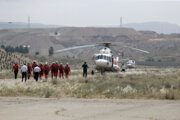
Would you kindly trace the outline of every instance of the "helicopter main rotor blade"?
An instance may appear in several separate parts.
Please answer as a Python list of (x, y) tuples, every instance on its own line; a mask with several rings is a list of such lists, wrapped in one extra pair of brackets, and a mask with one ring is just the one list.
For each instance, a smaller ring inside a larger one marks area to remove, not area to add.
[(69, 48), (61, 49), (62, 50), (57, 50), (56, 53), (63, 52), (75, 49), (86, 48), (91, 47), (100, 46), (100, 44), (94, 44), (90, 45), (87, 45), (77, 46)]
[(111, 52), (112, 50), (113, 55), (118, 56), (119, 56), (117, 52), (111, 47), (110, 46)]
[(127, 46), (122, 46), (125, 47), (136, 50), (141, 52), (148, 53), (150, 52), (140, 49)]

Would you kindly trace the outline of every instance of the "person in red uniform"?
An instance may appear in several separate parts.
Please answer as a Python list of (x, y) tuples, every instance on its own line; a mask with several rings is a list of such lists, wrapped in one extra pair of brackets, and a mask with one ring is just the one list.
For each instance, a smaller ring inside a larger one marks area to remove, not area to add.
[(13, 67), (14, 74), (14, 78), (17, 79), (18, 71), (19, 67), (17, 63), (18, 62), (16, 62)]
[(54, 77), (57, 79), (59, 67), (58, 61), (56, 61), (54, 71)]
[(65, 71), (63, 64), (62, 66), (62, 62), (59, 67), (59, 77), (61, 80), (61, 76), (64, 80), (64, 69)]
[(33, 61), (32, 67), (33, 71), (33, 76), (35, 80), (34, 68), (37, 66), (38, 66), (36, 62), (37, 61)]
[(48, 79), (48, 75), (50, 70), (50, 68), (47, 62), (46, 62), (44, 66), (44, 71), (45, 79)]
[(55, 69), (56, 63), (55, 65), (54, 61), (50, 67), (51, 73), (51, 78), (52, 80), (55, 73)]
[(69, 74), (71, 70), (69, 64), (68, 66), (68, 62), (65, 67), (65, 71), (64, 69), (65, 73), (65, 77), (68, 78), (69, 76)]
[(27, 74), (29, 80), (31, 75), (32, 69), (32, 68), (29, 62), (27, 65), (27, 66), (28, 69)]
[(41, 70), (39, 73), (40, 79), (42, 79), (44, 72), (44, 65), (43, 67), (42, 63), (40, 63), (39, 67)]

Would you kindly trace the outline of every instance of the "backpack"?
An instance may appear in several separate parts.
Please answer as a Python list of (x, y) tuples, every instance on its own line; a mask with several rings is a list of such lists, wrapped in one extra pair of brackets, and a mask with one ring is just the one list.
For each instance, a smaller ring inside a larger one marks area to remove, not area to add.
[(55, 71), (58, 71), (58, 65), (56, 63), (54, 70), (55, 68)]
[(67, 65), (65, 68), (66, 73), (67, 72), (69, 72), (69, 69)]
[(43, 72), (43, 66), (42, 65), (40, 66), (41, 72)]
[(63, 67), (62, 64), (59, 68), (60, 71), (63, 71)]
[(49, 71), (47, 67), (47, 65), (45, 65), (44, 68), (45, 68), (45, 72), (48, 72)]

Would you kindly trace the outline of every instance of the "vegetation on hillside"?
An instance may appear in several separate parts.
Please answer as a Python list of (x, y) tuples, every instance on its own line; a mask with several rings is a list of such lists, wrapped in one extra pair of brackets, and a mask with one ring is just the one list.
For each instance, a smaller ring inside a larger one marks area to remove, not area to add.
[(13, 69), (12, 68), (15, 62), (17, 62), (19, 66), (20, 65), (21, 65), (28, 62), (31, 62), (31, 60), (23, 55), (23, 54), (14, 53), (10, 52), (7, 52), (2, 49), (0, 49), (0, 71), (5, 70)]
[(49, 49), (49, 56), (52, 56), (54, 53), (54, 48), (51, 46)]
[(5, 50), (7, 52), (12, 52), (25, 53), (29, 53), (29, 51), (28, 47), (24, 47), (20, 45), (20, 46), (15, 47), (15, 48), (11, 46), (7, 46), (1, 45), (1, 48)]

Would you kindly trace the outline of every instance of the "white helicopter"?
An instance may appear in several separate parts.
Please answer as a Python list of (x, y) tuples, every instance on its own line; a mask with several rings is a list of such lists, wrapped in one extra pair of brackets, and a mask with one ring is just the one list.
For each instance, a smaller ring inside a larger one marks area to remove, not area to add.
[(136, 68), (135, 63), (135, 61), (133, 60), (128, 60), (126, 64), (127, 68)]
[[(58, 50), (55, 52), (58, 53), (63, 52), (75, 49), (91, 47), (99, 46), (103, 46), (103, 48), (101, 48), (99, 53), (98, 54), (94, 54), (93, 59), (94, 57), (94, 62), (93, 69), (97, 69), (95, 70), (102, 72), (100, 73), (104, 73), (106, 71), (112, 71), (112, 72), (116, 71), (120, 71), (120, 66), (118, 65), (119, 59), (119, 57), (114, 55), (117, 53), (111, 49), (110, 48), (110, 47), (112, 44), (108, 42), (105, 42), (103, 43), (88, 45), (77, 46), (69, 48)], [(139, 49), (126, 46), (122, 46), (124, 47), (132, 49), (146, 53), (148, 53), (150, 52)]]

